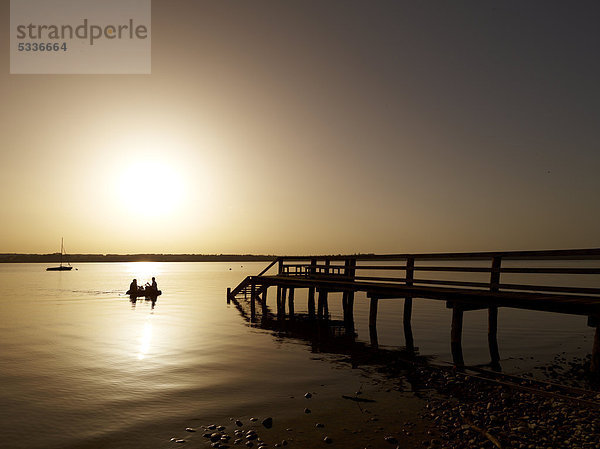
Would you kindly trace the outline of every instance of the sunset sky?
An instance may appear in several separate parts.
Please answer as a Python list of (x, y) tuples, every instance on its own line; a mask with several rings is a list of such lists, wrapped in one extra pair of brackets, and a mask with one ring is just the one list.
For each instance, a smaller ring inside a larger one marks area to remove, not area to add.
[(69, 253), (261, 253), (278, 254), (427, 252), (600, 247), (600, 3), (593, 1), (287, 1), (231, 1), (153, 0), (152, 5), (152, 75), (9, 75), (9, 1), (3, 1), (0, 11), (3, 23), (0, 69), (0, 252), (47, 253), (59, 250), (61, 236)]

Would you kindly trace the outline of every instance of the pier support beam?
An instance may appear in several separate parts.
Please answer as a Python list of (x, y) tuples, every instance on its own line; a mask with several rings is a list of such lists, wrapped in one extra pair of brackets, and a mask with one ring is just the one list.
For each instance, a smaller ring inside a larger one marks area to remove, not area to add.
[(285, 320), (286, 314), (286, 310), (287, 290), (289, 290), (285, 287), (282, 288), (281, 305), (281, 319), (284, 320)]
[(263, 288), (263, 296), (261, 301), (260, 302), (260, 311), (261, 315), (260, 318), (263, 323), (267, 320), (267, 290), (270, 288), (265, 285)]
[(289, 291), (288, 303), (289, 317), (292, 321), (294, 318), (294, 288), (290, 288)]
[(376, 326), (377, 317), (378, 305), (378, 298), (374, 297), (370, 297), (370, 305), (369, 322), (369, 326)]
[(277, 286), (277, 301), (276, 305), (277, 309), (277, 319), (280, 320), (284, 317), (283, 316), (281, 304), (282, 292), (282, 288), (279, 286)]
[(593, 347), (591, 356), (590, 369), (591, 373), (595, 375), (600, 377), (600, 325), (597, 325), (595, 331)]
[[(414, 353), (415, 349), (414, 344), (411, 321), (412, 315), (412, 296), (406, 296), (404, 301), (403, 322), (403, 326), (405, 338), (405, 343), (407, 351)], [(414, 277), (414, 266), (415, 262), (414, 257), (408, 257), (406, 263), (406, 287), (413, 287)]]
[(497, 339), (497, 330), (498, 308), (497, 306), (490, 306), (488, 309), (488, 342), (492, 368), (498, 370), (500, 369), (500, 363), (499, 365), (500, 358)]
[(378, 340), (376, 322), (377, 322), (378, 298), (374, 297), (371, 297), (370, 300), (369, 325), (369, 329), (371, 344), (374, 348), (378, 348)]
[(311, 320), (315, 318), (315, 289), (314, 287), (310, 287), (308, 293), (308, 311), (309, 319), (312, 319)]
[(458, 304), (454, 303), (452, 311), (451, 340), (451, 350), (454, 363), (456, 366), (460, 367), (464, 366), (464, 362), (462, 348), (462, 337), (463, 315), (463, 311)]
[(407, 351), (411, 352), (415, 352), (414, 341), (412, 331), (411, 319), (412, 315), (412, 297), (405, 297), (404, 303), (403, 320), (403, 326), (405, 338), (405, 343)]
[(354, 332), (354, 317), (353, 313), (354, 299), (354, 291), (344, 291), (343, 294), (343, 300), (342, 298), (343, 308), (344, 320), (346, 331), (349, 333)]
[(229, 286), (227, 289), (227, 304), (230, 304), (230, 297), (231, 289)]
[(256, 312), (256, 308), (255, 304), (256, 298), (256, 286), (253, 282), (253, 284), (251, 284), (251, 322), (255, 322)]
[(267, 310), (267, 294), (268, 286), (264, 286), (264, 287), (261, 304), (261, 314), (262, 312), (261, 319), (264, 323), (265, 322), (267, 318), (268, 313)]
[(328, 319), (328, 291), (320, 289), (318, 293), (318, 302), (317, 319)]

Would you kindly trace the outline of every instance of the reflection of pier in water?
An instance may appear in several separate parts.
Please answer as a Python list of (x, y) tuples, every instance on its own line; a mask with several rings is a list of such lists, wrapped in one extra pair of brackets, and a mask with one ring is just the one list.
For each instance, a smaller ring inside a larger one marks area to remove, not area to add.
[[(447, 307), (452, 309), (450, 343), (454, 364), (464, 366), (462, 346), (462, 328), (464, 311), (488, 309), (488, 343), (492, 367), (498, 368), (500, 359), (497, 338), (498, 306), (588, 316), (588, 325), (596, 328), (590, 368), (593, 373), (600, 374), (600, 268), (600, 249), (573, 250), (478, 253), (469, 253), (287, 257), (277, 258), (257, 276), (247, 276), (235, 289), (228, 289), (227, 301), (235, 300), (244, 315), (252, 322), (259, 322), (268, 327), (279, 323), (300, 321), (295, 311), (295, 292), (299, 289), (307, 289), (307, 314), (302, 316), (302, 321), (327, 323), (329, 319), (328, 294), (335, 292), (342, 292), (343, 321), (339, 322), (346, 335), (354, 339), (354, 298), (356, 292), (365, 292), (370, 302), (369, 317), (370, 342), (372, 347), (378, 347), (377, 328), (377, 316), (379, 300), (404, 300), (403, 330), (408, 353), (415, 353), (411, 324), (413, 299), (445, 300)], [(275, 287), (277, 292), (274, 314), (267, 305), (269, 287)], [(238, 299), (243, 298), (248, 306), (246, 310)], [(540, 278), (547, 280), (543, 285), (538, 282)], [(269, 274), (277, 266), (277, 273)], [(416, 273), (424, 273), (417, 279)]]
[[(386, 371), (391, 372), (411, 370), (416, 362), (419, 366), (429, 362), (430, 357), (420, 356), (417, 348), (380, 348), (377, 343), (376, 332), (371, 334), (371, 344), (357, 341), (353, 326), (349, 327), (343, 320), (325, 319), (318, 320), (309, 318), (308, 314), (294, 314), (293, 318), (283, 319), (279, 318), (266, 307), (255, 310), (255, 316), (252, 320), (251, 303), (249, 294), (242, 294), (230, 299), (245, 320), (261, 328), (274, 332), (278, 338), (292, 338), (307, 342), (314, 353), (341, 355), (346, 357), (337, 361), (348, 363), (354, 368), (367, 365), (380, 366), (386, 366)], [(414, 390), (419, 389), (418, 385), (414, 384)], [(405, 376), (412, 383), (411, 376)]]

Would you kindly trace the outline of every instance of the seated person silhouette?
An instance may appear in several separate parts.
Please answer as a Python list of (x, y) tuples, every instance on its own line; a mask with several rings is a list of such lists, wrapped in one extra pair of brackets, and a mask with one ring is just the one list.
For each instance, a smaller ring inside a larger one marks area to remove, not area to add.
[(129, 290), (127, 293), (131, 295), (135, 295), (138, 291), (137, 279), (134, 279), (133, 280), (130, 284)]

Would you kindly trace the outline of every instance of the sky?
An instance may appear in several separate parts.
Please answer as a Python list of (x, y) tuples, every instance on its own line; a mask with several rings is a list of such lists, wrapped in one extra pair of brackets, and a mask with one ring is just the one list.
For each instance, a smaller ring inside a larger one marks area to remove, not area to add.
[(153, 0), (152, 5), (152, 75), (9, 75), (9, 1), (1, 2), (0, 115), (0, 253), (43, 253), (59, 251), (62, 236), (68, 253), (232, 253), (291, 254), (385, 253), (553, 249), (600, 247), (600, 139), (600, 3), (593, 1), (306, 1)]

